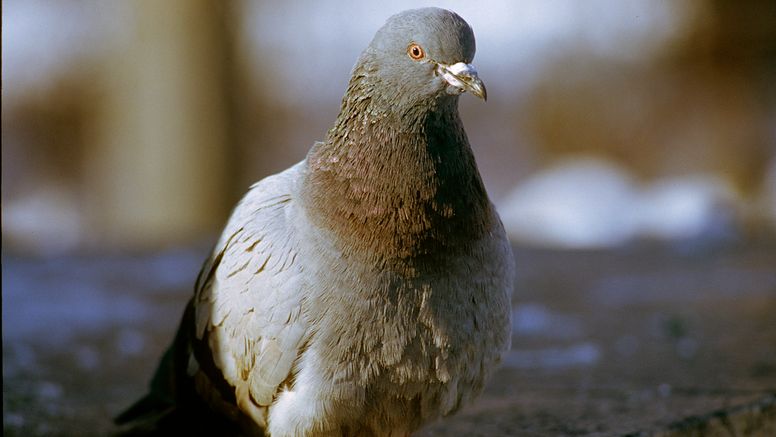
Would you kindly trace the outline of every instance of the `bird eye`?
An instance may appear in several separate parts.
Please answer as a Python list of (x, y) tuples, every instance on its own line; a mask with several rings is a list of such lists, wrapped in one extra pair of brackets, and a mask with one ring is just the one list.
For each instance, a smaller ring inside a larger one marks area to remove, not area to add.
[(414, 60), (418, 60), (422, 59), (426, 56), (425, 55), (424, 51), (421, 46), (415, 43), (413, 43), (408, 47), (407, 52), (410, 57)]

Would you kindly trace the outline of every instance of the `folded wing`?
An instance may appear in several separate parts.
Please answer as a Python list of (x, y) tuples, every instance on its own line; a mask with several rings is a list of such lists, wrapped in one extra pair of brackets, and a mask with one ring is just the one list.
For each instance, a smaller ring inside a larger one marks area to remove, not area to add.
[[(210, 259), (202, 269), (193, 302), (195, 324), (194, 331), (195, 341), (205, 343), (215, 369), (233, 390), (235, 403), (241, 411), (260, 425), (265, 424), (266, 410), (283, 384), (288, 381), (305, 337), (306, 327), (302, 312), (304, 285), (301, 272), (303, 268), (299, 254), (298, 235), (293, 231), (297, 218), (295, 188), (303, 165), (299, 164), (283, 172), (255, 184), (235, 209)], [(200, 371), (201, 356), (195, 355), (189, 373)], [(219, 375), (206, 375), (212, 379)]]

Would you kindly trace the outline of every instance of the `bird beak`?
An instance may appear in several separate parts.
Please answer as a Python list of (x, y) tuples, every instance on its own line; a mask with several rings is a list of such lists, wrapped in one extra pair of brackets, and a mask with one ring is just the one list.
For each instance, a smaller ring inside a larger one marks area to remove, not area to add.
[(451, 65), (447, 65), (439, 63), (437, 65), (437, 72), (451, 85), (460, 90), (460, 92), (469, 91), (474, 95), (486, 101), (487, 99), (487, 92), (483, 83), (480, 79), (474, 66), (463, 62), (459, 62)]

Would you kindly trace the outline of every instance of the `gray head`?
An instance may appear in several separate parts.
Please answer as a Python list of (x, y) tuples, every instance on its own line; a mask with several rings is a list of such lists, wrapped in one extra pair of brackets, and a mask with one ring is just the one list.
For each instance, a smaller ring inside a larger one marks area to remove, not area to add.
[(446, 95), (458, 95), (466, 90), (481, 98), (486, 99), (485, 87), (471, 64), (475, 53), (475, 39), (471, 27), (458, 15), (448, 10), (437, 8), (423, 8), (404, 11), (389, 18), (383, 27), (378, 30), (371, 43), (363, 53), (354, 71), (354, 75), (366, 74), (376, 91), (398, 103), (413, 105), (420, 101), (437, 98)]

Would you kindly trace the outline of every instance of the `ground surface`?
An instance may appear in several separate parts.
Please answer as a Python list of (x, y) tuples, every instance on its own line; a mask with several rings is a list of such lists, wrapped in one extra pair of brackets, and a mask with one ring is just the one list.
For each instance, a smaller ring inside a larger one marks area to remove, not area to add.
[[(457, 436), (776, 435), (776, 244), (760, 242), (746, 245), (657, 247), (644, 245), (611, 251), (573, 252), (517, 249), (518, 278), (514, 304), (514, 348), (478, 403), (458, 415), (422, 430), (419, 436)], [(196, 248), (142, 256), (108, 255), (52, 258), (44, 261), (3, 254), (3, 431), (7, 436), (78, 435), (104, 435), (111, 431), (110, 417), (141, 395), (161, 353), (172, 336), (206, 248)]]

